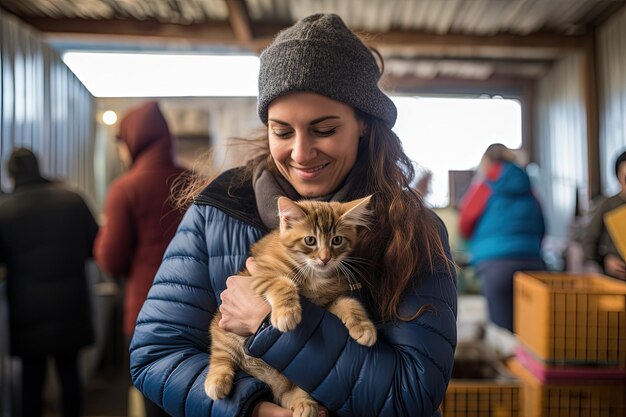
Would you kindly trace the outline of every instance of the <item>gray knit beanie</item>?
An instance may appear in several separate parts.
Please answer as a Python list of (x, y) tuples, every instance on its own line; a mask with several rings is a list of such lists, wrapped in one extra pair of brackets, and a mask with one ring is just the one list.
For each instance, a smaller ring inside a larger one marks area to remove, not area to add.
[(397, 113), (395, 105), (377, 86), (381, 74), (373, 54), (351, 30), (346, 26), (340, 17), (334, 14), (315, 14), (302, 19), (278, 34), (270, 46), (263, 51), (260, 57), (258, 112), (260, 118), (266, 125), (268, 118), (268, 106), (276, 98), (287, 93), (298, 91), (313, 92), (344, 103), (383, 120), (390, 129), (395, 124)]

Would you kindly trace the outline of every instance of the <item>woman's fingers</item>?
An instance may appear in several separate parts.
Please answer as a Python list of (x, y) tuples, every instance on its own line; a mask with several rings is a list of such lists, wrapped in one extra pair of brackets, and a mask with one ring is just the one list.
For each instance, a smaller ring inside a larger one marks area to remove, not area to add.
[(227, 288), (221, 293), (220, 298), (222, 302), (219, 308), (222, 315), (219, 325), (222, 329), (245, 337), (255, 333), (263, 320), (270, 311), (270, 306), (265, 300), (254, 292), (251, 284), (252, 278), (248, 276), (236, 275), (229, 277), (226, 282)]
[(252, 257), (248, 257), (246, 261), (246, 268), (251, 275), (255, 275), (257, 268), (256, 262), (254, 258)]

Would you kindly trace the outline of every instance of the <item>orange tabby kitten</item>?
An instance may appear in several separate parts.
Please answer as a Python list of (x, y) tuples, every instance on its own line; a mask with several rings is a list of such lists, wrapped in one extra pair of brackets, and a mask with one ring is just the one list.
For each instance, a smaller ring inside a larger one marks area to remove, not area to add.
[[(371, 346), (376, 342), (376, 329), (360, 302), (348, 296), (356, 284), (350, 272), (343, 263), (357, 242), (359, 226), (367, 226), (370, 212), (367, 208), (370, 197), (345, 203), (304, 201), (294, 202), (282, 196), (278, 201), (280, 227), (254, 244), (251, 249), (251, 255), (255, 258), (258, 271), (253, 278), (253, 289), (269, 303), (272, 309), (270, 318), (272, 325), (282, 332), (293, 330), (301, 320), (300, 295), (323, 307), (340, 318), (349, 331), (350, 336), (362, 345)], [(211, 340), (210, 368), (205, 383), (205, 390), (208, 396), (215, 400), (221, 399), (228, 395), (232, 387), (235, 370), (240, 368), (269, 385), (278, 404), (293, 411), (294, 417), (317, 417), (317, 403), (304, 391), (293, 384), (284, 376), (259, 359), (248, 356), (244, 351), (245, 338), (222, 330), (218, 325), (221, 315), (218, 310), (210, 326)]]

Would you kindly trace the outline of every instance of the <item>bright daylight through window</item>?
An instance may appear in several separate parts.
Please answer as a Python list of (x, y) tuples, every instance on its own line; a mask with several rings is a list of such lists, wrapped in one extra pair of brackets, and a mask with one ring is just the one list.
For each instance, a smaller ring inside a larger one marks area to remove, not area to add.
[(475, 99), (463, 98), (398, 97), (392, 97), (398, 109), (398, 120), (393, 130), (399, 136), (408, 155), (418, 166), (418, 177), (426, 171), (433, 172), (431, 190), (425, 200), (434, 207), (444, 207), (448, 205), (449, 197), (448, 170), (468, 170), (476, 168), (483, 153), (489, 144), (499, 142), (512, 149), (519, 149), (521, 145), (521, 107), (518, 101), (498, 98), (479, 98)]
[[(398, 109), (398, 119), (394, 129), (403, 142), (406, 152), (418, 165), (418, 174), (427, 169), (433, 173), (430, 191), (426, 199), (431, 206), (446, 207), (449, 201), (448, 170), (468, 170), (476, 167), (484, 151), (489, 144), (499, 142), (513, 149), (521, 148), (521, 106), (516, 100), (484, 98), (474, 99), (456, 98), (408, 97), (392, 97)], [(259, 66), (258, 57), (251, 55), (207, 55), (67, 52), (62, 59), (95, 97), (256, 97)]]
[(259, 59), (253, 55), (211, 55), (124, 53), (94, 52), (68, 52), (63, 55), (64, 62), (95, 97), (223, 97), (256, 96)]

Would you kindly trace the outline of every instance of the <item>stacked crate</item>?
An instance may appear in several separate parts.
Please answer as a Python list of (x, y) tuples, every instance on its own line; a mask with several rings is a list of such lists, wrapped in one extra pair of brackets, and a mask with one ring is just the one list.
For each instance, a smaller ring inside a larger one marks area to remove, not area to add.
[(599, 274), (568, 274), (544, 272), (518, 272), (515, 277), (514, 328), (520, 342), (515, 362), (510, 369), (524, 381), (524, 408), (526, 417), (568, 417), (575, 416), (598, 417), (625, 417), (626, 413), (624, 398), (626, 394), (626, 283)]
[(452, 377), (442, 405), (442, 417), (523, 417), (521, 410), (521, 398), (522, 382), (497, 360), (495, 352), (488, 346), (481, 342), (464, 342), (457, 346)]

